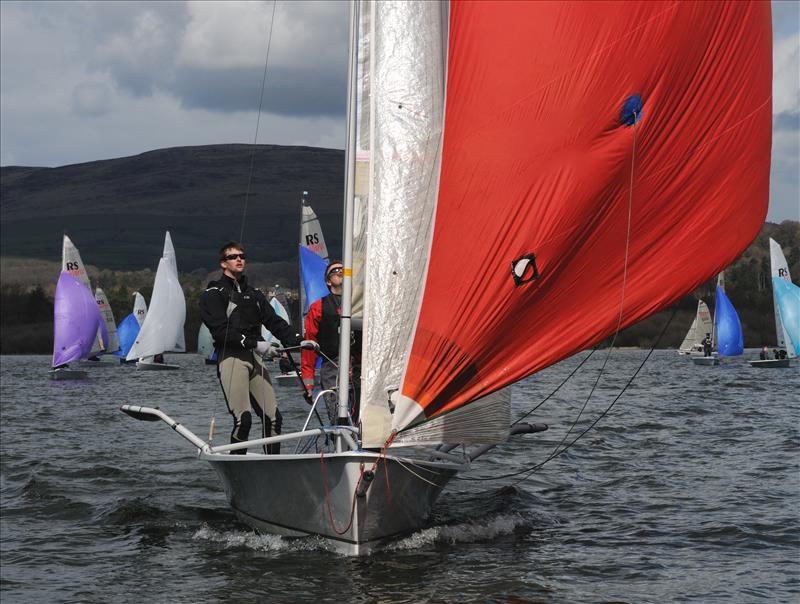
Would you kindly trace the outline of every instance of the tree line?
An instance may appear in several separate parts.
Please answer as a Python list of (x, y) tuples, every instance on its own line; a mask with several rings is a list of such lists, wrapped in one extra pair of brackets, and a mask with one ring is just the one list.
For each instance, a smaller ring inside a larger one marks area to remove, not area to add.
[[(760, 234), (747, 250), (725, 270), (726, 292), (738, 312), (743, 327), (745, 346), (775, 345), (775, 332), (768, 238), (772, 237), (781, 244), (795, 282), (800, 274), (800, 222), (785, 221), (780, 224), (765, 223)], [(39, 284), (30, 285), (15, 282), (0, 284), (0, 354), (45, 354), (53, 352), (53, 292)], [(715, 280), (710, 280), (690, 295), (683, 298), (670, 308), (658, 313), (620, 333), (615, 342), (616, 346), (675, 348), (679, 346), (694, 317), (698, 299), (703, 299), (713, 309)], [(132, 312), (135, 291), (139, 291), (149, 303), (152, 290), (153, 275), (152, 271), (122, 272), (104, 270), (92, 276), (92, 281), (102, 287), (107, 296), (117, 322)], [(209, 277), (206, 272), (181, 273), (180, 279), (186, 299), (185, 337), (188, 351), (195, 351), (200, 323), (198, 299)], [(254, 267), (251, 277), (258, 276), (255, 284), (267, 292), (278, 279), (286, 283), (288, 271), (284, 265)], [(292, 308), (288, 309), (291, 318), (298, 317), (296, 290), (288, 290)]]

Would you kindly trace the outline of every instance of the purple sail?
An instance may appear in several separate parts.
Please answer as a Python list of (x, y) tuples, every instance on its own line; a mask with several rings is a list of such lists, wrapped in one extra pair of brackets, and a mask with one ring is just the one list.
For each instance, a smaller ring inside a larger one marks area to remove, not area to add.
[(56, 288), (54, 310), (54, 340), (53, 367), (86, 358), (90, 354), (103, 320), (93, 294), (86, 286), (66, 272), (61, 272)]

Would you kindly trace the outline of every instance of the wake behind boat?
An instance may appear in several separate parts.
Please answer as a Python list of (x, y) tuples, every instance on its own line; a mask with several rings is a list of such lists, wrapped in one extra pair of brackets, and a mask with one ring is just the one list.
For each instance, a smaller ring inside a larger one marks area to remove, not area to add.
[[(283, 534), (320, 535), (351, 554), (362, 554), (403, 533), (422, 527), (446, 483), (483, 453), (507, 442), (512, 434), (540, 431), (538, 426), (512, 422), (509, 386), (673, 304), (735, 259), (757, 234), (767, 211), (771, 146), (771, 20), (769, 4), (656, 3), (355, 2), (351, 19), (341, 308), (336, 425), (304, 426), (295, 433), (213, 447), (156, 408), (122, 407), (136, 419), (162, 420), (194, 445), (220, 476), (230, 505), (242, 521), (260, 530)], [(351, 319), (363, 322), (360, 417), (349, 416)], [(281, 442), (282, 453), (264, 456), (258, 448)], [(709, 237), (707, 215), (714, 215), (715, 237)], [(704, 213), (695, 212), (701, 190)], [(357, 298), (364, 311), (352, 312)], [(229, 454), (246, 446), (247, 455)]]

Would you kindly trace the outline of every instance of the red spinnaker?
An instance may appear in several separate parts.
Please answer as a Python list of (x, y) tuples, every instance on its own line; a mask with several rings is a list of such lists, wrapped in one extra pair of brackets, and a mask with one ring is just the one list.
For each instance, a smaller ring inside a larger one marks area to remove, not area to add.
[[(483, 396), (600, 341), (616, 331), (622, 304), (622, 329), (671, 304), (732, 262), (758, 233), (767, 211), (771, 144), (771, 17), (769, 3), (595, 2), (455, 2), (451, 5), (445, 132), (436, 221), (422, 307), (401, 392), (421, 404), (429, 418)], [(533, 254), (539, 276), (518, 285), (511, 275), (512, 261)], [(637, 94), (643, 103), (635, 126), (620, 123), (624, 103)]]

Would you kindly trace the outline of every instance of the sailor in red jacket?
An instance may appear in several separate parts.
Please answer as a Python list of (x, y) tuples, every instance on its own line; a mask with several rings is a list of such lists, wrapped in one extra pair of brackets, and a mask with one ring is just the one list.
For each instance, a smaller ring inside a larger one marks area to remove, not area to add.
[[(320, 370), (320, 381), (323, 389), (335, 388), (338, 380), (339, 331), (341, 310), (341, 300), (343, 285), (343, 264), (339, 261), (331, 261), (325, 271), (325, 282), (331, 293), (310, 305), (304, 324), (306, 340), (312, 340), (318, 343), (322, 359)], [(350, 413), (354, 424), (357, 424), (360, 387), (361, 340), (359, 332), (353, 332), (354, 337), (351, 342), (351, 367), (350, 380), (351, 388), (349, 397)], [(314, 384), (314, 372), (318, 355), (315, 350), (303, 349), (301, 355), (301, 375), (308, 391), (312, 391)], [(330, 421), (334, 423), (337, 417), (337, 396), (326, 393), (325, 400)]]

